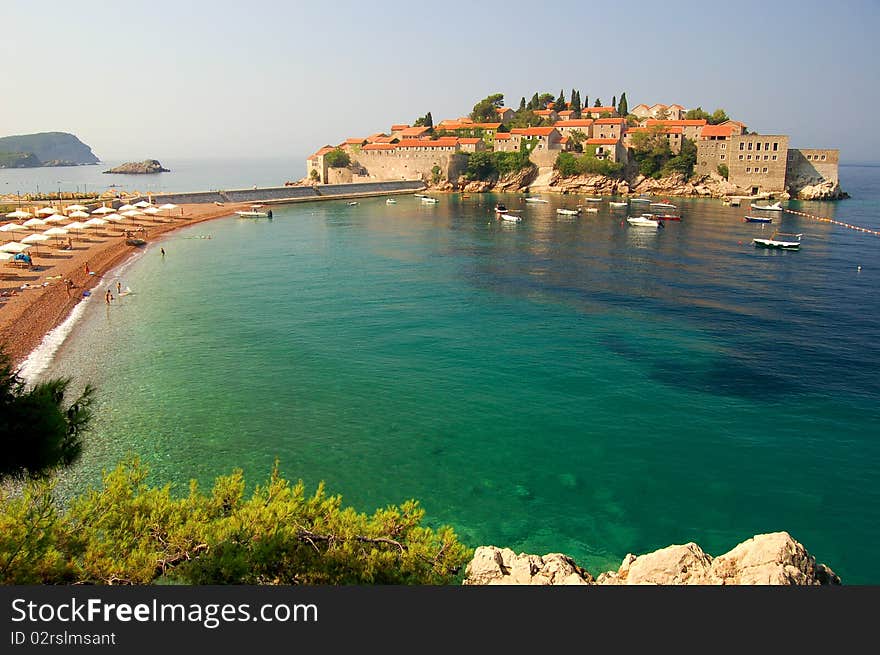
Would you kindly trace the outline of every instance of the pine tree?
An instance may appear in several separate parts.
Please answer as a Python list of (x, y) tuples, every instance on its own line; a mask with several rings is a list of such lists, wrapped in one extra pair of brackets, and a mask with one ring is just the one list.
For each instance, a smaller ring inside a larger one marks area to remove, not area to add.
[(602, 105), (600, 98), (597, 97), (594, 104), (594, 107), (601, 107)]
[(627, 116), (629, 112), (628, 111), (628, 106), (625, 92), (620, 96), (620, 101), (618, 105), (618, 114), (621, 116)]
[(559, 96), (555, 101), (554, 108), (557, 112), (562, 111), (566, 109), (566, 104), (564, 90), (561, 88)]
[(430, 111), (425, 115), (424, 126), (426, 127), (433, 128), (433, 120), (431, 112)]
[(536, 110), (541, 109), (538, 93), (536, 92), (533, 96), (531, 100), (528, 108), (532, 110)]

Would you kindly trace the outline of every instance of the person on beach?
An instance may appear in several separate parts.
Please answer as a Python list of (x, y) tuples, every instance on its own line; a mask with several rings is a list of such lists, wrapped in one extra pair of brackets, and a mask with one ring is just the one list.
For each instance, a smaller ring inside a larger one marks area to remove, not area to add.
[(84, 264), (84, 271), (86, 275), (90, 275), (91, 272), (87, 261)]
[(111, 292), (112, 291), (108, 288), (105, 295), (105, 303), (109, 305), (113, 299)]
[(160, 247), (161, 254), (164, 259), (166, 253), (165, 252), (164, 247), (162, 247), (161, 249)]
[(121, 293), (121, 284), (118, 280), (117, 282), (117, 295), (120, 295)]
[(67, 295), (70, 296), (73, 287), (73, 283), (71, 279), (67, 278), (65, 281)]

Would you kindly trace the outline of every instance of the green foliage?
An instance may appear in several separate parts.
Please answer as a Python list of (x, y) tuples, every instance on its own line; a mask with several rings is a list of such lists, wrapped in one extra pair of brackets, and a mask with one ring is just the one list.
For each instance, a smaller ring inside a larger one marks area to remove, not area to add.
[(583, 143), (587, 140), (588, 136), (581, 130), (573, 130), (568, 134), (569, 138), (570, 149), (579, 152), (583, 152)]
[(674, 173), (679, 173), (688, 178), (692, 175), (697, 157), (697, 149), (695, 144), (689, 140), (683, 138), (680, 154), (670, 158), (664, 165), (662, 171), (665, 176)]
[(0, 168), (25, 168), (42, 166), (42, 162), (32, 153), (26, 152), (0, 152)]
[(527, 107), (526, 101), (524, 97), (522, 97), (519, 106), (518, 111), (522, 112), (522, 111), (526, 111)]
[(616, 95), (615, 94), (612, 98), (611, 106), (616, 107), (617, 105)]
[(729, 175), (729, 167), (725, 164), (719, 164), (717, 168), (718, 175), (719, 173), (724, 179), (728, 179)]
[(468, 157), (468, 164), (464, 174), (467, 179), (473, 181), (492, 181), (501, 176), (517, 172), (533, 165), (529, 159), (529, 155), (535, 144), (531, 140), (523, 139), (520, 151), (500, 152), (481, 151), (470, 153)]
[(423, 116), (416, 119), (413, 124), (414, 127), (426, 127), (433, 128), (433, 119), (430, 111)]
[(562, 88), (559, 95), (554, 102), (554, 108), (556, 112), (562, 111), (566, 109), (566, 104), (564, 92)]
[(440, 181), (441, 177), (441, 169), (438, 165), (434, 165), (431, 170), (432, 176), (432, 184), (436, 184)]
[(13, 369), (7, 356), (0, 349), (0, 445), (3, 455), (0, 459), (0, 478), (20, 479), (45, 477), (59, 467), (69, 465), (78, 459), (82, 448), (82, 438), (92, 418), (91, 406), (94, 399), (94, 389), (87, 385), (79, 398), (68, 404), (65, 399), (72, 381), (67, 378), (49, 380), (28, 388)]
[(336, 148), (325, 155), (323, 160), (327, 163), (328, 167), (335, 168), (344, 168), (350, 165), (351, 161), (350, 156), (344, 151), (339, 148)]
[(72, 134), (61, 132), (47, 132), (32, 134), (0, 137), (0, 152), (13, 153), (31, 153), (42, 163), (59, 161), (69, 164), (95, 164), (100, 162), (89, 147)]
[(555, 99), (553, 95), (549, 93), (543, 93), (538, 96), (538, 109), (545, 109), (550, 102), (554, 102)]
[(638, 126), (640, 122), (640, 118), (634, 114), (627, 114), (625, 117), (628, 126), (633, 127)]
[(147, 469), (134, 458), (105, 474), (101, 486), (73, 499), (67, 511), (58, 510), (51, 482), (30, 483), (20, 498), (0, 490), (0, 584), (147, 584), (160, 580), (188, 584), (449, 584), (471, 553), (448, 526), (434, 530), (421, 526), (425, 511), (413, 500), (366, 515), (342, 505), (341, 497), (327, 494), (322, 483), (310, 496), (301, 481), (293, 484), (282, 478), (276, 466), (268, 480), (246, 497), (242, 471), (218, 478), (209, 493), (203, 493), (193, 480), (186, 495), (177, 498), (168, 486), (156, 487), (146, 484)]
[(724, 109), (719, 108), (714, 111), (712, 115), (707, 119), (710, 124), (720, 124), (730, 120)]
[(528, 109), (523, 112), (517, 112), (515, 116), (507, 123), (508, 127), (513, 128), (521, 128), (539, 126), (551, 123), (550, 122), (534, 113), (534, 111)]
[(577, 119), (581, 118), (582, 114), (581, 114), (583, 107), (581, 103), (580, 92), (578, 91), (573, 91), (572, 96), (573, 94), (571, 109), (573, 111), (572, 118)]
[(662, 169), (672, 155), (668, 142), (660, 125), (649, 128), (647, 132), (640, 132), (633, 135), (631, 151), (633, 156), (639, 167), (639, 172), (643, 175), (651, 177), (659, 177)]
[(601, 102), (600, 98), (597, 97), (594, 104), (594, 107), (599, 107), (603, 106)]
[(687, 111), (685, 115), (685, 119), (692, 120), (699, 120), (704, 119), (710, 124), (719, 124), (730, 120), (724, 109), (720, 108), (716, 109), (711, 115), (700, 107), (696, 107), (698, 108)]
[(617, 175), (623, 168), (623, 164), (606, 160), (596, 158), (593, 152), (589, 152), (585, 153), (578, 158), (570, 152), (560, 152), (554, 167), (565, 177), (586, 174), (597, 174), (609, 176)]
[(504, 103), (504, 95), (500, 93), (496, 93), (488, 96), (475, 104), (469, 117), (475, 122), (481, 123), (486, 122), (495, 122), (497, 118), (497, 114), (496, 109), (502, 107)]
[(541, 109), (539, 97), (537, 91), (528, 103), (526, 108), (529, 110), (536, 110)]
[(620, 100), (617, 106), (618, 114), (620, 116), (627, 116), (629, 112), (628, 111), (628, 105), (626, 97), (626, 93), (625, 92), (621, 94)]
[(697, 108), (689, 110), (685, 113), (685, 120), (708, 120), (711, 116), (700, 107)]

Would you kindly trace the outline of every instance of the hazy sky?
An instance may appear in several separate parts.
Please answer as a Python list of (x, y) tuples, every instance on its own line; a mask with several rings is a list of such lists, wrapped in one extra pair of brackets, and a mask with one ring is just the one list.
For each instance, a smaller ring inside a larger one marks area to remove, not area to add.
[(3, 0), (0, 6), (0, 135), (53, 131), (73, 131), (103, 159), (305, 156), (321, 145), (385, 130), (394, 122), (410, 122), (430, 109), (435, 120), (465, 115), (479, 98), (500, 91), (512, 106), (535, 92), (578, 89), (592, 101), (626, 93), (630, 105), (659, 102), (724, 109), (756, 132), (790, 134), (793, 147), (840, 147), (842, 161), (880, 161), (880, 132), (874, 120), (880, 107), (880, 59), (873, 44), (880, 28), (880, 2), (858, 2), (616, 2), (462, 2), (225, 2), (133, 2)]

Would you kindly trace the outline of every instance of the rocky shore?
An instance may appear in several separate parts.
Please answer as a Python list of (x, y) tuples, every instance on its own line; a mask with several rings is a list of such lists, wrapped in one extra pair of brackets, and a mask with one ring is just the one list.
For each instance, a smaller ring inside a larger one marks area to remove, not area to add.
[[(538, 176), (538, 169), (530, 168), (496, 180), (465, 182), (461, 184), (442, 182), (429, 188), (438, 191), (459, 191), (469, 193), (492, 192), (512, 192), (523, 191), (589, 195), (620, 196), (643, 194), (658, 196), (669, 196), (703, 198), (751, 197), (748, 190), (738, 187), (717, 174), (687, 178), (682, 174), (675, 174), (659, 178), (646, 177), (639, 174), (621, 177), (615, 177), (596, 174), (565, 177), (553, 170), (548, 182), (539, 186), (532, 184)], [(832, 200), (850, 197), (834, 181), (814, 185), (804, 184), (792, 194), (786, 192), (771, 195), (775, 198), (785, 200), (793, 198), (803, 200)]]
[(170, 172), (170, 170), (163, 167), (158, 160), (153, 159), (149, 159), (141, 162), (133, 162), (125, 163), (112, 169), (102, 172), (106, 174), (152, 174), (164, 172)]
[(595, 577), (566, 555), (555, 553), (544, 555), (516, 554), (510, 549), (488, 546), (478, 547), (468, 567), (463, 585), (840, 585), (840, 578), (826, 565), (817, 563), (815, 558), (786, 531), (754, 536), (726, 553), (713, 558), (694, 543), (674, 545), (643, 555), (627, 554), (617, 571), (607, 571)]

